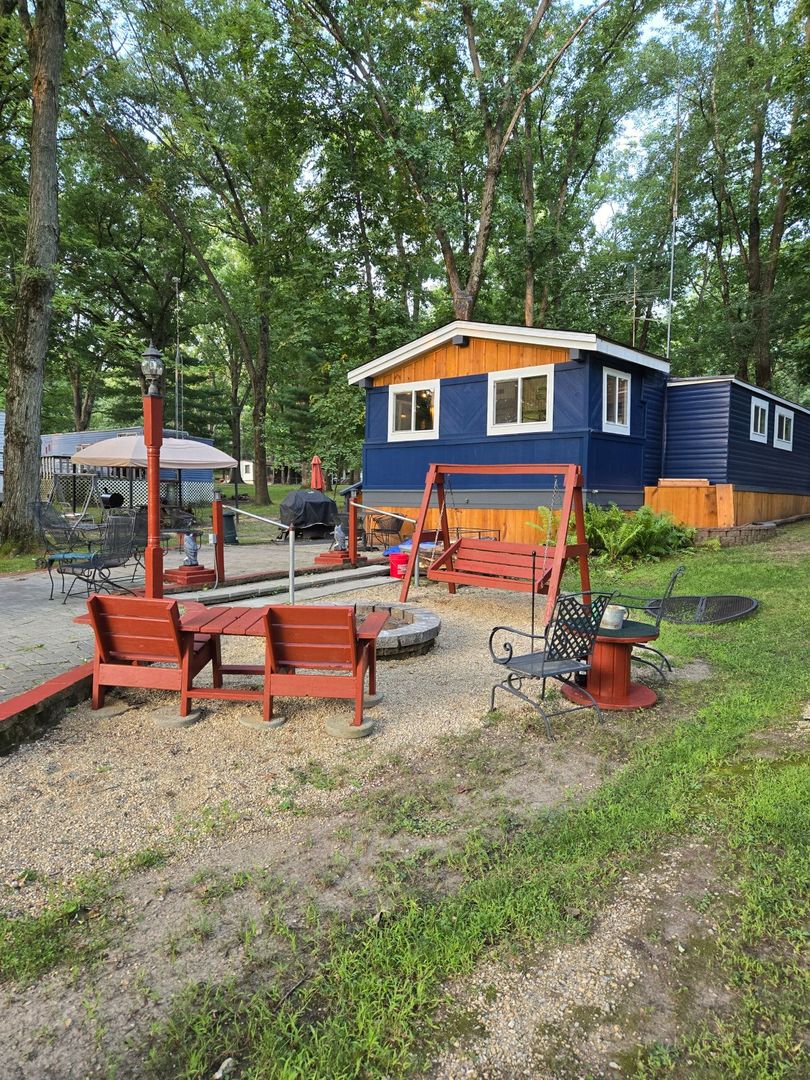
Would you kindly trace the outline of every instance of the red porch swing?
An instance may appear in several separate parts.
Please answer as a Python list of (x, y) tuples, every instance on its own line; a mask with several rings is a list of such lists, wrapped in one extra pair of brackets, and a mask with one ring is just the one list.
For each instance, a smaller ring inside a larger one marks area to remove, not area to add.
[[(572, 464), (450, 465), (431, 464), (427, 472), (425, 488), (412, 539), (412, 546), (400, 594), (400, 602), (406, 601), (425, 532), (425, 524), (434, 488), (439, 506), (439, 529), (430, 533), (443, 543), (443, 549), (430, 565), (427, 575), (430, 580), (445, 581), (451, 594), (455, 593), (457, 584), (548, 594), (548, 611), (552, 610), (558, 594), (567, 559), (577, 558), (579, 564), (581, 592), (589, 592), (588, 546), (585, 535), (582, 492), (583, 480), (581, 466)], [(527, 475), (563, 477), (563, 494), (555, 546), (523, 544), (463, 536), (451, 542), (446, 503), (445, 478), (451, 475)], [(576, 543), (566, 543), (572, 512), (575, 525)]]

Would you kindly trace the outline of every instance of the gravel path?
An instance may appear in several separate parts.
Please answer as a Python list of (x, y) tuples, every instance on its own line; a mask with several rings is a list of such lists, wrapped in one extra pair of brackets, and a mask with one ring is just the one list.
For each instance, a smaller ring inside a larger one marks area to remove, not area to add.
[[(4, 842), (0, 851), (0, 907), (12, 913), (36, 909), (45, 899), (50, 883), (69, 883), (82, 873), (115, 868), (121, 859), (148, 848), (194, 844), (223, 830), (289, 829), (289, 820), (275, 812), (297, 770), (312, 763), (344, 777), (341, 788), (330, 792), (307, 788), (305, 798), (323, 809), (337, 805), (349, 789), (363, 787), (392, 755), (422, 758), (441, 737), (475, 729), (488, 707), (488, 692), (497, 675), (485, 648), (490, 628), (498, 623), (528, 626), (530, 602), (526, 596), (470, 588), (453, 597), (434, 586), (411, 590), (411, 601), (439, 613), (443, 624), (436, 648), (427, 656), (381, 663), (378, 684), (385, 697), (372, 714), (377, 726), (372, 738), (346, 743), (332, 740), (322, 728), (331, 715), (350, 716), (351, 704), (334, 700), (280, 699), (279, 708), (290, 722), (268, 733), (248, 729), (236, 722), (240, 713), (256, 714), (259, 706), (220, 702), (206, 703), (202, 721), (189, 727), (167, 731), (154, 728), (153, 710), (172, 703), (174, 695), (131, 691), (132, 708), (117, 717), (98, 718), (86, 704), (74, 709), (52, 733), (0, 760), (0, 814), (4, 823)], [(230, 662), (262, 657), (259, 641), (226, 639), (225, 656)], [(345, 598), (371, 602), (375, 591), (366, 589)]]

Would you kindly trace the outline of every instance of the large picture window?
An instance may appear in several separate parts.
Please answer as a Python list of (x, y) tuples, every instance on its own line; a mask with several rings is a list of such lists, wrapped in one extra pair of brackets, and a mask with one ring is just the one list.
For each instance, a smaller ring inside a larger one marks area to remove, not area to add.
[(750, 440), (763, 443), (767, 443), (768, 439), (767, 433), (768, 423), (769, 403), (759, 398), (752, 398), (751, 405), (750, 430)]
[(554, 365), (545, 365), (539, 367), (493, 372), (488, 375), (488, 402), (487, 425), (488, 435), (552, 430)]
[(792, 450), (794, 413), (791, 411), (776, 405), (774, 420), (774, 439), (773, 443), (775, 447), (785, 450)]
[(629, 374), (604, 367), (603, 372), (603, 431), (621, 434), (630, 434), (631, 380)]
[(389, 440), (404, 440), (438, 438), (439, 428), (439, 381), (396, 385), (389, 386)]

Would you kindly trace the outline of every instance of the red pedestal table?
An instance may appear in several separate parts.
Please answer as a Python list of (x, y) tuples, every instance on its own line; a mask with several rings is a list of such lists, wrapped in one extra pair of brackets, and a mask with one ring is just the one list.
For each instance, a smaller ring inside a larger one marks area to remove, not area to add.
[[(631, 681), (631, 656), (634, 645), (651, 642), (659, 636), (657, 628), (648, 623), (626, 621), (621, 628), (613, 630), (601, 628), (597, 637), (591, 667), (587, 675), (586, 687), (602, 709), (617, 710), (644, 708), (654, 705), (657, 701), (657, 694), (649, 687)], [(590, 704), (589, 699), (574, 686), (563, 686), (562, 691), (565, 696), (578, 704)]]

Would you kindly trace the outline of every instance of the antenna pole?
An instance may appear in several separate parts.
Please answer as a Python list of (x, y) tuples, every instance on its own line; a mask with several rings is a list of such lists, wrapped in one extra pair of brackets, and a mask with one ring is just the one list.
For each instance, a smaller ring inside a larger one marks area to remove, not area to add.
[(669, 287), (667, 325), (666, 358), (670, 359), (671, 341), (671, 328), (673, 301), (675, 248), (678, 211), (679, 179), (679, 167), (681, 128), (680, 100), (681, 92), (679, 80), (676, 98), (676, 128), (672, 199), (672, 214)]
[(175, 424), (175, 437), (179, 437), (180, 427), (180, 325), (179, 290), (180, 279), (173, 276), (172, 281), (175, 291), (175, 324), (176, 336), (175, 347), (175, 383), (174, 402)]

